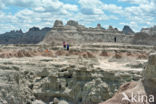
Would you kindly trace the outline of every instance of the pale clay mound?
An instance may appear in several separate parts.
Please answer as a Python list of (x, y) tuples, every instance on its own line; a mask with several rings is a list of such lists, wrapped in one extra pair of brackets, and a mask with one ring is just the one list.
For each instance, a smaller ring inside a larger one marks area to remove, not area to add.
[[(103, 68), (103, 67), (98, 66), (98, 68), (94, 67), (93, 63), (98, 64), (96, 58), (95, 61), (87, 59), (83, 59), (82, 62), (76, 64), (74, 61), (77, 57), (63, 57), (65, 56), (54, 58), (42, 57), (38, 57), (28, 58), (18, 58), (0, 59), (1, 75), (0, 79), (1, 81), (1, 96), (2, 102), (8, 102), (8, 104), (25, 104), (26, 102), (35, 103), (35, 99), (39, 99), (46, 103), (48, 102), (52, 102), (55, 97), (61, 100), (65, 100), (73, 104), (77, 103), (80, 104), (84, 103), (95, 104), (102, 101), (107, 99), (112, 96), (113, 93), (118, 89), (119, 85), (128, 81), (132, 80), (137, 80), (141, 78), (141, 71), (136, 68), (137, 71), (128, 70), (124, 71), (115, 69), (114, 71), (107, 67)], [(125, 66), (117, 63), (116, 67), (122, 67), (123, 70), (125, 69)], [(102, 90), (102, 93), (98, 92)], [(113, 64), (112, 62), (108, 64)], [(113, 81), (113, 85), (111, 84)]]
[[(142, 78), (142, 69), (144, 68), (147, 61), (148, 54), (153, 51), (154, 51), (154, 47), (140, 46), (137, 50), (137, 46), (119, 45), (112, 46), (108, 44), (98, 45), (93, 44), (91, 45), (87, 45), (81, 46), (77, 48), (79, 46), (72, 46), (70, 51), (63, 50), (61, 46), (54, 47), (48, 46), (48, 52), (45, 52), (46, 47), (38, 45), (10, 46), (1, 46), (0, 57), (1, 55), (0, 62), (0, 104), (63, 104), (97, 104), (101, 102), (105, 101), (113, 96), (116, 91), (117, 93), (119, 86), (127, 82), (133, 81), (137, 81)], [(148, 74), (147, 78), (150, 76)]]
[[(143, 72), (143, 79), (139, 80), (141, 81), (136, 82), (132, 82), (122, 85), (117, 93), (110, 99), (103, 103), (99, 103), (102, 104), (154, 104), (156, 103), (155, 99), (156, 95), (155, 85), (156, 87), (156, 52), (155, 54), (151, 54), (149, 58), (148, 64)], [(123, 100), (123, 94), (124, 92), (127, 96), (129, 100)], [(132, 95), (133, 92), (134, 98)]]

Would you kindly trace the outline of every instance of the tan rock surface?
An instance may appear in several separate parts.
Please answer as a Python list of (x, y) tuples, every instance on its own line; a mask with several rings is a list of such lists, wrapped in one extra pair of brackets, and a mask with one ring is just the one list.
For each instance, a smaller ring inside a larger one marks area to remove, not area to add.
[[(137, 82), (133, 82), (127, 83), (121, 86), (118, 92), (110, 99), (103, 103), (99, 103), (102, 104), (154, 104), (156, 103), (155, 99), (156, 95), (156, 89), (155, 91), (156, 81), (156, 53), (149, 55), (149, 59), (146, 67), (144, 71), (143, 72), (143, 79)], [(128, 99), (124, 100), (122, 99), (125, 97), (124, 95), (125, 93)]]
[[(50, 46), (30, 45), (21, 45), (17, 46), (11, 45), (5, 46), (1, 46), (0, 54), (10, 53), (8, 57), (1, 57), (0, 60), (0, 102), (10, 104), (35, 104), (38, 102), (42, 104), (47, 103), (54, 103), (54, 98), (58, 99), (60, 104), (67, 104), (65, 103), (74, 104), (96, 104), (100, 102), (104, 101), (110, 98), (116, 92), (120, 85), (126, 82), (132, 81), (132, 80), (136, 81), (142, 78), (142, 68), (144, 67), (144, 63), (147, 61), (146, 57), (142, 59), (138, 58), (138, 55), (149, 54), (154, 49), (151, 47), (143, 46), (139, 46), (139, 50), (136, 46), (131, 46), (118, 44), (113, 46), (108, 44), (103, 44), (99, 45), (97, 44), (87, 45), (87, 44), (83, 46), (72, 46), (70, 51), (63, 50), (61, 46), (54, 47)], [(117, 51), (122, 56), (120, 59), (116, 59), (115, 54)], [(101, 52), (105, 50), (108, 54), (108, 56), (102, 56)], [(46, 47), (51, 54), (45, 53)], [(18, 52), (22, 52), (22, 56), (16, 55)], [(32, 56), (26, 55), (29, 53), (34, 53), (30, 55)], [(134, 54), (130, 56), (128, 53)], [(44, 53), (44, 55), (41, 54)]]

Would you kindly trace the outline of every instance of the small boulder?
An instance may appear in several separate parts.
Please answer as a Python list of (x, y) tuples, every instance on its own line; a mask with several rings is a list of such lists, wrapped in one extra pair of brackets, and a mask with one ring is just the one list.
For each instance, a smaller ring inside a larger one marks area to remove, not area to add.
[(62, 27), (63, 26), (63, 22), (59, 20), (57, 20), (54, 22), (54, 26), (52, 27)]
[(53, 100), (53, 104), (59, 104), (59, 102), (60, 102), (58, 98), (54, 98)]
[(67, 23), (67, 25), (74, 26), (75, 26), (75, 27), (79, 25), (77, 21), (71, 20), (70, 19)]

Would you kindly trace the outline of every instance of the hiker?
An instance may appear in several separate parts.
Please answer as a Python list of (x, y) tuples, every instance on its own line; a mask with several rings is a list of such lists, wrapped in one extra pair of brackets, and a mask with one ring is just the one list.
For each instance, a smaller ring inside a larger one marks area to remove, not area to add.
[(115, 44), (117, 40), (115, 36), (114, 39)]
[(63, 44), (64, 50), (66, 47), (66, 42), (64, 40)]
[(67, 44), (67, 52), (69, 49), (69, 44)]

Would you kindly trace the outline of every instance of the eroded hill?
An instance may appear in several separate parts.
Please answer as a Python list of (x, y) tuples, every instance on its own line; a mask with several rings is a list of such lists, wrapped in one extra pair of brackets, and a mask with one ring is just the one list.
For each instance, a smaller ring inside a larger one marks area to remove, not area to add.
[(149, 53), (155, 51), (155, 48), (151, 46), (141, 46), (120, 44), (106, 43), (102, 44), (96, 43), (94, 44), (76, 45), (71, 47), (70, 51), (64, 50), (62, 46), (53, 46), (49, 45), (45, 46), (39, 45), (1, 45), (0, 57), (0, 98), (1, 96), (0, 102), (7, 104), (96, 104), (104, 101), (112, 97), (114, 93), (118, 91), (119, 86), (126, 82), (133, 81), (137, 81), (142, 78), (142, 71), (146, 64), (148, 57)]

